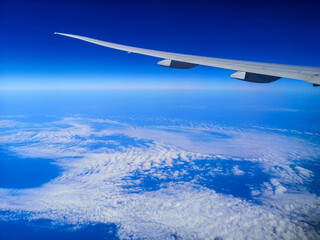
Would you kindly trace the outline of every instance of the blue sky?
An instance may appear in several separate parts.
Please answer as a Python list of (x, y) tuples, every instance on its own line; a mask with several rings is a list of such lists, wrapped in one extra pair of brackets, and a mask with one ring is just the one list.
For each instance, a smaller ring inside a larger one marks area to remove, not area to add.
[(310, 85), (300, 81), (284, 80), (264, 86), (234, 80), (230, 78), (231, 71), (201, 66), (188, 70), (169, 69), (158, 66), (156, 58), (126, 53), (59, 36), (53, 35), (55, 31), (77, 34), (108, 41), (146, 48), (199, 55), (235, 59), (302, 65), (320, 66), (319, 54), (320, 50), (320, 3), (316, 1), (269, 1), (265, 3), (258, 2), (208, 1), (56, 1), (29, 1), (3, 0), (0, 5), (0, 29), (2, 37), (0, 39), (0, 75), (2, 88), (26, 88), (69, 88), (78, 87), (87, 88), (101, 86), (114, 88), (152, 86), (157, 89), (166, 86), (188, 88), (218, 88), (222, 86), (249, 89), (293, 87), (313, 91)]

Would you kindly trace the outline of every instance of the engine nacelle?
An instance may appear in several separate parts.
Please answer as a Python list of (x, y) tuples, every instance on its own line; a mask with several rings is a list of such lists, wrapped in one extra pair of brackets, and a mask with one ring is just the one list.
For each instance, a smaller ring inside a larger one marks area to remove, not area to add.
[(169, 68), (184, 69), (188, 69), (198, 66), (197, 64), (188, 63), (186, 62), (182, 62), (173, 60), (169, 60), (167, 59), (165, 60), (159, 61), (157, 64), (161, 66), (167, 67)]
[(240, 71), (237, 72), (231, 75), (231, 77), (237, 79), (250, 82), (259, 83), (268, 83), (273, 82), (280, 79), (280, 77), (278, 77), (266, 75), (252, 73)]

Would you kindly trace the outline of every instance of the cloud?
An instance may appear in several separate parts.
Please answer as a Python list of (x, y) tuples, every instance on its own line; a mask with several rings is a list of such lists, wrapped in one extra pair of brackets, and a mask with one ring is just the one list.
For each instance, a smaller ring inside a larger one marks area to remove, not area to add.
[(12, 128), (18, 126), (20, 123), (17, 122), (12, 120), (0, 120), (0, 128)]
[(206, 106), (192, 105), (182, 105), (178, 106), (172, 106), (173, 108), (182, 109), (189, 109), (193, 110), (204, 109), (208, 108)]
[[(319, 237), (319, 231), (320, 201), (319, 197), (293, 187), (309, 183), (314, 174), (300, 163), (319, 157), (319, 147), (310, 140), (295, 136), (265, 131), (261, 129), (241, 129), (210, 124), (192, 124), (181, 126), (134, 127), (117, 121), (105, 119), (89, 119), (79, 118), (66, 118), (56, 122), (35, 128), (29, 126), (15, 131), (4, 131), (0, 133), (0, 144), (21, 156), (51, 158), (65, 170), (59, 177), (38, 188), (30, 189), (0, 189), (0, 209), (18, 213), (26, 212), (28, 219), (44, 218), (67, 224), (114, 223), (119, 227), (118, 234), (121, 239), (168, 239), (172, 238), (193, 239), (315, 239)], [(251, 176), (256, 169), (240, 165), (245, 162), (257, 163), (270, 178), (260, 186), (251, 189), (254, 197), (259, 203), (220, 193), (194, 180), (188, 181), (183, 179), (191, 176), (191, 171), (198, 179), (209, 176), (213, 178), (220, 174), (232, 174), (236, 177)], [(144, 176), (156, 179), (161, 184), (158, 189), (146, 190), (142, 187), (136, 192), (130, 191), (129, 186), (140, 186)], [(229, 161), (237, 162), (228, 169), (221, 167)], [(92, 126), (96, 123), (102, 124), (105, 128), (97, 129)], [(199, 174), (206, 169), (210, 170), (207, 175)], [(136, 172), (140, 174), (138, 178), (133, 177)], [(90, 148), (93, 143), (98, 147)], [(212, 161), (217, 165), (209, 165)], [(7, 215), (8, 220), (13, 216)]]
[(282, 112), (296, 112), (303, 111), (299, 109), (285, 108), (269, 108), (265, 109), (262, 109), (266, 111)]
[(234, 166), (232, 170), (235, 176), (236, 175), (243, 175), (245, 172), (239, 169), (239, 166), (235, 165), (237, 166)]

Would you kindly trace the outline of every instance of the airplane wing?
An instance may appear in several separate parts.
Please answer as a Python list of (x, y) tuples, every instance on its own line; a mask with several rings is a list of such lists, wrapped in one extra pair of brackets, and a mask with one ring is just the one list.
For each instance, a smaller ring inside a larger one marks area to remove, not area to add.
[(267, 83), (275, 81), (281, 78), (289, 78), (313, 83), (313, 86), (320, 86), (320, 67), (313, 67), (278, 64), (265, 63), (249, 61), (233, 60), (227, 59), (215, 58), (182, 54), (146, 49), (123, 45), (108, 42), (71, 34), (69, 34), (54, 32), (57, 34), (81, 40), (99, 45), (123, 51), (146, 55), (163, 59), (162, 61), (158, 62), (159, 65), (172, 68), (186, 69), (202, 65), (233, 70), (237, 70), (231, 77), (245, 81), (261, 83)]

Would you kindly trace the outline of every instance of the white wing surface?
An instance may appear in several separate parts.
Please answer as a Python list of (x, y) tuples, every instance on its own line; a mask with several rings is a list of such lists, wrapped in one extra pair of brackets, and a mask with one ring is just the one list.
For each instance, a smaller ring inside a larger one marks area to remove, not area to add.
[(287, 78), (305, 81), (311, 83), (315, 86), (320, 85), (320, 67), (313, 67), (277, 64), (235, 60), (216, 58), (198, 56), (160, 51), (140, 48), (117, 44), (85, 37), (71, 34), (59, 33), (56, 32), (56, 34), (78, 39), (88, 42), (107, 47), (128, 52), (136, 53), (160, 58), (165, 60), (158, 62), (158, 64), (166, 67), (187, 69), (200, 65), (202, 65), (239, 71), (231, 75), (231, 77), (242, 80), (251, 82), (266, 83), (275, 81), (281, 78)]

